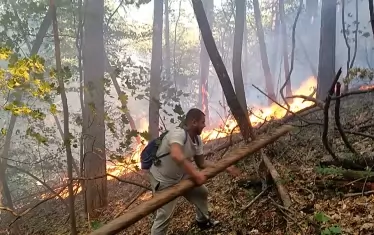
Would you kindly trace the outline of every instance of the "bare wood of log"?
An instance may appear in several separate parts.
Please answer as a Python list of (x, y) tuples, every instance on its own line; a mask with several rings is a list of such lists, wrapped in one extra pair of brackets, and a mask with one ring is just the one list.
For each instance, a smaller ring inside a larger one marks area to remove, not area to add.
[[(153, 198), (128, 211), (128, 212), (91, 233), (93, 235), (115, 234), (123, 230), (159, 208), (171, 201), (182, 195), (187, 191), (195, 186), (195, 184), (191, 179), (186, 179), (173, 186), (155, 194)], [(275, 130), (272, 134), (264, 135), (252, 142), (247, 146), (241, 147), (234, 150), (226, 157), (219, 161), (212, 167), (206, 168), (201, 172), (206, 175), (208, 179), (215, 177), (218, 174), (245, 157), (259, 150), (269, 144), (274, 142), (282, 136), (291, 131), (294, 127), (287, 125), (285, 125)]]
[(268, 157), (267, 158), (266, 154), (262, 154), (262, 157), (263, 161), (270, 172), (272, 179), (273, 177), (274, 183), (275, 183), (278, 190), (279, 196), (280, 196), (283, 203), (284, 207), (289, 208), (291, 205), (291, 200), (288, 193), (287, 189), (284, 186), (281, 181), (281, 177), (280, 176)]

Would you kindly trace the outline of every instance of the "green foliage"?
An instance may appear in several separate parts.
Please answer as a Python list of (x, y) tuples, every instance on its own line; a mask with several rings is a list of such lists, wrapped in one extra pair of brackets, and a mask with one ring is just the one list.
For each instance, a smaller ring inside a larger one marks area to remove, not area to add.
[(321, 235), (335, 235), (342, 234), (342, 231), (339, 225), (333, 225), (333, 226), (326, 228), (322, 231), (321, 230)]
[[(339, 225), (333, 225), (325, 228), (321, 231), (321, 235), (335, 235), (342, 234), (342, 230)], [(314, 214), (314, 218), (316, 221), (317, 222), (322, 225), (323, 224), (328, 223), (326, 222), (330, 221), (330, 218), (326, 216), (323, 212), (317, 212)]]
[(103, 226), (102, 222), (95, 220), (94, 221), (90, 221), (91, 228), (94, 230), (96, 230), (101, 227)]
[(317, 222), (322, 223), (328, 222), (329, 220), (329, 218), (322, 212), (317, 212), (316, 214), (315, 212), (314, 218)]
[(352, 67), (348, 72), (347, 76), (343, 79), (343, 83), (346, 84), (350, 84), (355, 81), (359, 81), (364, 82), (366, 81), (369, 82), (373, 81), (374, 76), (374, 72), (372, 69), (366, 68), (356, 67)]

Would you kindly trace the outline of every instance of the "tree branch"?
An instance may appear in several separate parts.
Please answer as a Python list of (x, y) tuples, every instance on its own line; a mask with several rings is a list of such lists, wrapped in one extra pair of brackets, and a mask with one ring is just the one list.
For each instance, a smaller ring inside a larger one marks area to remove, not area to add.
[[(347, 137), (344, 132), (342, 125), (340, 121), (340, 99), (337, 99), (335, 103), (335, 122), (338, 130), (340, 134), (343, 141), (348, 149), (357, 156), (359, 156), (359, 154), (352, 146), (349, 142)], [(337, 82), (336, 87), (336, 96), (339, 96), (340, 94), (341, 83)]]
[(334, 159), (335, 161), (339, 161), (339, 159), (334, 153), (331, 148), (331, 147), (328, 142), (328, 136), (327, 138), (328, 132), (329, 113), (329, 109), (331, 101), (332, 95), (334, 94), (334, 90), (336, 83), (337, 83), (342, 71), (342, 68), (340, 68), (336, 75), (330, 88), (328, 94), (326, 98), (324, 109), (324, 124), (322, 137), (322, 141), (326, 149)]
[(295, 49), (295, 41), (296, 28), (298, 20), (299, 17), (303, 6), (303, 0), (299, 0), (299, 5), (297, 13), (293, 24), (292, 31), (292, 44), (291, 59), (291, 63), (289, 72), (286, 78), (284, 83), (281, 88), (280, 91), (281, 96), (287, 106), (288, 110), (290, 109), (290, 106), (287, 101), (283, 93), (283, 91), (287, 84), (288, 83), (290, 82), (292, 72), (293, 72), (294, 65)]

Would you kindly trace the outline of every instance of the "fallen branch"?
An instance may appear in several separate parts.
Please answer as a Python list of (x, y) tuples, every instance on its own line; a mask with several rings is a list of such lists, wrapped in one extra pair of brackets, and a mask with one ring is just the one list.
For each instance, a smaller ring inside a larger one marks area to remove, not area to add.
[(15, 211), (8, 207), (6, 207), (0, 206), (0, 210), (9, 212), (13, 215), (17, 217), (18, 215)]
[(117, 176), (115, 176), (111, 174), (107, 173), (107, 174), (99, 176), (87, 178), (82, 177), (78, 177), (71, 179), (74, 180), (80, 180), (78, 181), (85, 180), (94, 180), (105, 177), (109, 176), (116, 179), (117, 180), (121, 182), (122, 182), (138, 186), (147, 190), (151, 191), (151, 188), (148, 187), (136, 182), (122, 179)]
[(40, 183), (46, 188), (53, 194), (56, 196), (54, 197), (58, 197), (65, 206), (67, 209), (68, 207), (68, 206), (64, 199), (59, 194), (55, 192), (53, 188), (52, 188), (46, 183), (42, 180), (41, 180), (37, 177), (31, 173), (21, 168), (11, 165), (7, 164), (8, 167), (11, 168), (16, 169), (16, 170), (21, 172), (29, 176), (34, 179), (38, 182)]
[(371, 184), (373, 183), (364, 184), (364, 182), (360, 182), (359, 180), (364, 180), (366, 178), (361, 178), (358, 180), (353, 181), (341, 180), (340, 179), (334, 180), (318, 180), (314, 182), (315, 186), (320, 189), (326, 189), (336, 191), (336, 190), (344, 192), (348, 192), (354, 190), (354, 191), (362, 193), (362, 189), (367, 190), (372, 190), (373, 185)]
[(342, 94), (338, 97), (334, 97), (330, 100), (336, 100), (337, 98), (341, 98), (353, 95), (364, 94), (374, 92), (374, 88), (369, 88), (371, 89), (363, 90), (358, 90), (345, 93)]
[[(96, 230), (91, 233), (91, 235), (108, 234), (115, 234), (123, 230), (159, 208), (171, 201), (182, 195), (187, 191), (195, 186), (195, 182), (190, 179), (186, 179), (173, 186), (159, 192), (155, 194), (153, 198), (143, 203), (129, 211), (123, 215)], [(290, 126), (284, 126), (277, 129), (274, 133), (255, 140), (249, 145), (238, 148), (232, 151), (231, 154), (215, 163), (213, 167), (208, 167), (201, 172), (209, 179), (214, 177), (228, 167), (234, 164), (250, 154), (254, 153), (269, 144), (274, 142), (279, 138), (294, 129)]]
[(251, 202), (250, 202), (245, 206), (242, 208), (241, 212), (244, 212), (246, 210), (257, 200), (270, 188), (268, 187), (266, 188), (259, 193), (256, 197), (251, 200)]
[(280, 103), (273, 99), (264, 92), (259, 88), (253, 84), (251, 85), (254, 87), (264, 95), (268, 98), (270, 99), (276, 104), (282, 108), (286, 110), (286, 116), (284, 117), (287, 117), (288, 113), (290, 113), (296, 117), (307, 123), (309, 123), (309, 122), (297, 114), (297, 112), (294, 112), (292, 111), (288, 108), (280, 104)]
[(353, 131), (345, 130), (346, 133), (350, 134), (357, 135), (370, 138), (374, 140), (374, 135), (372, 135), (364, 133), (357, 132)]
[(369, 190), (371, 191), (366, 191), (362, 193), (363, 192), (357, 193), (348, 193), (343, 196), (345, 197), (351, 197), (358, 196), (369, 195), (374, 194), (374, 190)]
[[(126, 210), (140, 197), (146, 192), (148, 191), (144, 189), (143, 189), (134, 197), (133, 197), (131, 201), (114, 216), (114, 218), (117, 218)], [(104, 221), (106, 222), (109, 220)]]
[(291, 200), (290, 198), (287, 190), (283, 185), (281, 181), (281, 177), (280, 176), (268, 157), (267, 158), (266, 154), (262, 154), (262, 159), (269, 171), (277, 187), (278, 191), (279, 194), (283, 203), (284, 207), (289, 208), (291, 205)]
[[(33, 206), (27, 209), (19, 214), (17, 214), (15, 219), (9, 224), (9, 228), (12, 225), (23, 216), (30, 212), (30, 211), (34, 209), (40, 205), (56, 197), (56, 195), (51, 196), (37, 203)], [(55, 194), (59, 195), (64, 191), (69, 184), (67, 184), (62, 188)]]
[(309, 101), (314, 102), (317, 106), (323, 110), (324, 104), (323, 102), (317, 99), (312, 97), (313, 96), (299, 95), (294, 95), (292, 96), (286, 97), (286, 99), (292, 99), (299, 98)]

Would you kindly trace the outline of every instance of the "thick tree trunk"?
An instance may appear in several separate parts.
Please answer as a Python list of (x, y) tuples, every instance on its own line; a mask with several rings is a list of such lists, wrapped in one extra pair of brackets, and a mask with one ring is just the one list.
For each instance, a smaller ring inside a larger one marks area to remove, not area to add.
[[(256, 27), (260, 50), (262, 66), (264, 72), (266, 88), (266, 93), (267, 91), (268, 96), (274, 100), (276, 100), (276, 96), (274, 90), (273, 80), (269, 65), (266, 46), (265, 42), (265, 38), (262, 23), (261, 13), (260, 9), (259, 2), (258, 0), (253, 0), (254, 13), (255, 17)], [(268, 99), (268, 104), (270, 105), (273, 103), (271, 99)]]
[[(208, 87), (208, 82), (210, 63), (209, 55), (208, 55), (204, 41), (201, 37), (200, 40), (200, 80), (199, 99), (199, 103), (200, 107), (205, 114), (206, 118), (206, 125), (209, 126), (209, 116), (208, 97), (209, 91)], [(202, 3), (204, 4), (204, 8), (206, 13), (210, 28), (212, 29), (213, 27), (214, 14), (213, 12), (214, 8), (214, 4), (213, 0), (206, 0)]]
[(153, 139), (159, 136), (159, 123), (160, 117), (159, 113), (160, 107), (160, 89), (161, 77), (162, 65), (161, 67), (162, 59), (162, 37), (163, 15), (163, 0), (154, 0), (154, 12), (153, 27), (152, 50), (151, 68), (150, 83), (150, 91), (149, 114), (149, 132), (152, 139)]
[[(85, 153), (83, 162), (85, 171), (85, 178), (91, 178), (97, 176), (106, 175), (105, 136), (104, 107), (104, 83), (105, 61), (103, 30), (104, 10), (104, 0), (98, 0), (96, 1), (87, 1), (84, 26), (85, 28), (83, 52), (84, 83), (85, 91), (84, 96), (85, 106), (85, 117), (83, 123), (86, 133), (83, 133), (84, 137), (84, 141)], [(97, 209), (106, 206), (108, 202), (107, 198), (108, 194), (107, 189), (107, 178), (103, 177), (98, 179), (86, 181), (85, 197), (87, 205), (87, 213), (89, 213), (91, 218), (96, 216), (94, 212)]]
[(336, 0), (331, 0), (329, 1), (322, 1), (321, 18), (320, 38), (319, 59), (318, 71), (317, 86), (317, 99), (322, 100), (326, 97), (329, 89), (335, 76), (335, 58), (336, 36)]

